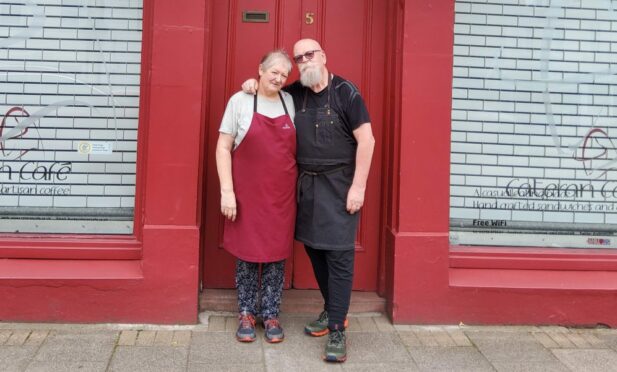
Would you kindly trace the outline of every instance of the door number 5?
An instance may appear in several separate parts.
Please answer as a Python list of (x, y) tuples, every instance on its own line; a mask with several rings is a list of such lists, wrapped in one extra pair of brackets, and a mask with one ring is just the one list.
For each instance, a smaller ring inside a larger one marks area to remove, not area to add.
[(307, 12), (305, 15), (305, 23), (308, 25), (310, 25), (314, 23), (314, 18), (315, 14), (312, 12)]

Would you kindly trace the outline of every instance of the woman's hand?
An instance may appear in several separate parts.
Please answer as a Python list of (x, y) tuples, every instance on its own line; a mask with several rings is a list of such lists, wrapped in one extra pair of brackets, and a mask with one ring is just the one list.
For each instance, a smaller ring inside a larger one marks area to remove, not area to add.
[(220, 133), (216, 149), (216, 160), (221, 190), (221, 213), (227, 218), (232, 221), (235, 221), (237, 213), (237, 204), (233, 186), (232, 167), (231, 153), (234, 141), (234, 137), (225, 133)]
[(221, 191), (221, 211), (224, 216), (231, 221), (235, 221), (237, 214), (237, 208), (235, 194), (233, 191)]

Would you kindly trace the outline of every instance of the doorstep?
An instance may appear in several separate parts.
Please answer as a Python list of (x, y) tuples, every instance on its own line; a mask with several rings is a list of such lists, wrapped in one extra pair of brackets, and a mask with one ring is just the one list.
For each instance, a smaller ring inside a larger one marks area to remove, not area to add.
[[(283, 291), (281, 310), (282, 313), (291, 314), (313, 314), (318, 313), (323, 310), (323, 301), (319, 290), (306, 290), (290, 289)], [(200, 311), (212, 311), (237, 312), (237, 298), (235, 289), (204, 289), (200, 295), (199, 301)], [(362, 313), (385, 313), (386, 302), (384, 298), (380, 297), (374, 292), (370, 292), (352, 291), (349, 313), (353, 314)]]

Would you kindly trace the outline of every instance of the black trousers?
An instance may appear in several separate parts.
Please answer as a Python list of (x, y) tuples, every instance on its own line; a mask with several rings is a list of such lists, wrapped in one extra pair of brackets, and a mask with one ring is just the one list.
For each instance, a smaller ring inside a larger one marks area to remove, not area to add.
[(353, 278), (355, 249), (343, 250), (328, 250), (314, 249), (305, 245), (306, 251), (311, 261), (314, 273), (324, 300), (324, 310), (328, 311), (329, 321), (328, 328), (332, 330), (339, 329), (344, 329), (343, 325), (349, 309)]

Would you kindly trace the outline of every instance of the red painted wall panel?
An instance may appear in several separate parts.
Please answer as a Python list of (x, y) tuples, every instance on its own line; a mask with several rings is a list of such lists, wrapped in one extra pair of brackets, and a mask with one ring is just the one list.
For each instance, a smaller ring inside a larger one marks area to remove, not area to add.
[(197, 212), (198, 166), (201, 130), (202, 87), (204, 36), (204, 4), (192, 10), (201, 16), (196, 18), (194, 12), (183, 10), (188, 18), (179, 17), (177, 8), (192, 8), (186, 7), (170, 6), (167, 1), (155, 3), (155, 15), (161, 15), (161, 22), (155, 22), (152, 50), (151, 91), (150, 108), (156, 112), (151, 112), (148, 124), (147, 173), (147, 198), (155, 202), (149, 206), (145, 219), (146, 224), (182, 225), (195, 223)]
[(392, 185), (387, 189), (393, 204), (389, 208), (385, 237), (386, 251), (385, 279), (389, 313), (396, 323), (537, 324), (590, 325), (603, 324), (617, 327), (617, 316), (611, 309), (617, 305), (617, 270), (614, 252), (539, 248), (477, 247), (450, 247), (448, 233), (449, 211), (449, 149), (454, 1), (402, 0), (391, 2), (391, 18), (396, 17), (396, 9), (404, 14), (400, 26), (403, 40), (392, 48), (401, 51), (393, 63), (401, 66), (401, 86), (400, 111), (400, 121), (395, 120), (390, 138), (394, 148), (389, 154), (393, 168), (387, 180)]
[(398, 228), (401, 231), (448, 231), (449, 185), (450, 114), (451, 104), (450, 100), (452, 83), (453, 1), (407, 1), (404, 10), (405, 17), (402, 65), (401, 125), (400, 136), (401, 145), (400, 190), (400, 206), (413, 206), (413, 208), (400, 208), (400, 220)]
[[(0, 294), (3, 304), (0, 308), (0, 319), (7, 321), (123, 322), (154, 323), (196, 323), (197, 317), (199, 255), (198, 198), (199, 157), (201, 153), (203, 61), (208, 58), (204, 51), (204, 38), (206, 23), (205, 5), (203, 1), (191, 0), (180, 6), (170, 0), (144, 2), (144, 19), (141, 100), (139, 129), (138, 178), (135, 227), (136, 236), (124, 238), (100, 236), (62, 236), (51, 239), (47, 236), (14, 236), (0, 241), (0, 248), (9, 253), (20, 249), (14, 239), (23, 239), (26, 245), (42, 251), (51, 246), (50, 252), (35, 258), (52, 257), (58, 260), (4, 259), (0, 261)], [(79, 251), (73, 257), (70, 250)]]

